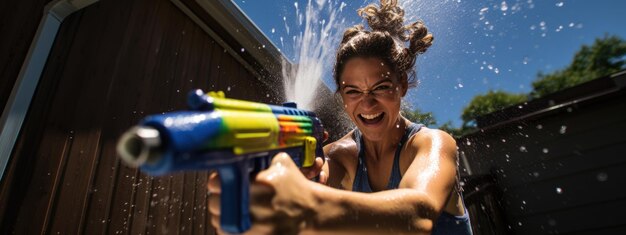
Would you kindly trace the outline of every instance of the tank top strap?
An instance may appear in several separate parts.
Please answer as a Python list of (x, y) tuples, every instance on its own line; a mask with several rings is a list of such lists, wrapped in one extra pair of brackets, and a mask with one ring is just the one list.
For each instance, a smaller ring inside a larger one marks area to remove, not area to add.
[(359, 129), (355, 128), (353, 132), (353, 138), (356, 144), (357, 148), (358, 154), (357, 158), (358, 162), (354, 180), (353, 183), (352, 191), (365, 192), (373, 192), (369, 184), (367, 169), (364, 163), (364, 155), (363, 144), (364, 146), (362, 135)]
[(408, 140), (416, 133), (420, 130), (423, 125), (421, 124), (411, 123), (406, 129), (404, 134), (396, 149), (391, 173), (390, 178), (388, 182), (387, 189), (395, 189), (399, 187), (399, 184), (402, 178), (401, 171), (400, 173), (399, 163), (401, 151)]

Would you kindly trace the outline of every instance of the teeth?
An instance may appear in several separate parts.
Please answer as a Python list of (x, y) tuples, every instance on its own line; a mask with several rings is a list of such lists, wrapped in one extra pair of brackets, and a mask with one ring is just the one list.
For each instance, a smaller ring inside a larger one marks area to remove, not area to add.
[(374, 119), (381, 115), (382, 113), (382, 112), (380, 113), (368, 115), (366, 114), (361, 114), (362, 117), (366, 119)]

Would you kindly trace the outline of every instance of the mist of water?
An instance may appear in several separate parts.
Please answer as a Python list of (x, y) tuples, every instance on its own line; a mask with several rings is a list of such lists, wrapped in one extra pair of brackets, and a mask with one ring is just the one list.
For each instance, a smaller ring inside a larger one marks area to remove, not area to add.
[[(294, 5), (296, 16), (293, 23), (298, 25), (291, 28), (302, 28), (304, 29), (292, 37), (294, 41), (295, 63), (283, 60), (282, 65), (282, 73), (287, 100), (296, 102), (300, 108), (313, 110), (315, 104), (314, 100), (323, 79), (332, 69), (332, 64), (336, 47), (341, 37), (339, 30), (346, 27), (342, 27), (343, 21), (338, 15), (345, 4), (329, 1), (318, 0), (314, 2), (309, 0), (303, 12), (300, 11), (297, 1)], [(289, 28), (287, 22), (284, 27)]]

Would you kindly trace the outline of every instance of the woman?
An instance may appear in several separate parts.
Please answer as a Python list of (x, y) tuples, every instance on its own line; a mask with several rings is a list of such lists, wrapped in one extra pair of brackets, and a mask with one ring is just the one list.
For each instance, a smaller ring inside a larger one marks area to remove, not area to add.
[[(368, 21), (371, 32), (358, 25), (346, 31), (337, 53), (334, 78), (346, 112), (357, 127), (341, 139), (325, 146), (324, 151), (329, 160), (325, 163), (319, 158), (313, 168), (300, 171), (286, 154), (280, 154), (275, 157), (270, 168), (259, 174), (253, 187), (250, 209), (255, 223), (249, 233), (289, 234), (300, 233), (364, 233), (471, 234), (467, 211), (463, 204), (458, 187), (456, 143), (452, 137), (444, 132), (412, 123), (400, 115), (401, 100), (408, 88), (414, 85), (414, 65), (416, 56), (424, 52), (432, 43), (433, 38), (422, 23), (418, 22), (403, 26), (404, 13), (395, 0), (381, 0), (380, 8), (371, 4), (357, 12)], [(209, 182), (211, 223), (219, 230), (219, 181), (214, 173)], [(321, 184), (306, 179), (320, 173)], [(404, 46), (406, 41), (410, 42), (408, 48)]]

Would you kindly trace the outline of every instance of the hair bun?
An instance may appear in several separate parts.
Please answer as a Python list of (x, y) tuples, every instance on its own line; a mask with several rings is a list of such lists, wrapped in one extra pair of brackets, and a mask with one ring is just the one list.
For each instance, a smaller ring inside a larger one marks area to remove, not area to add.
[(377, 31), (388, 32), (391, 36), (395, 36), (404, 41), (406, 41), (407, 37), (405, 34), (405, 28), (403, 27), (404, 17), (404, 10), (397, 5), (397, 0), (381, 0), (380, 7), (375, 6), (377, 5), (371, 4), (357, 11), (360, 16), (367, 20), (368, 24), (373, 31)]
[(405, 27), (409, 34), (408, 39), (410, 43), (409, 48), (410, 52), (415, 55), (424, 53), (431, 46), (434, 39), (432, 34), (429, 33), (428, 30), (422, 21), (419, 21), (406, 26)]
[(364, 29), (363, 25), (356, 25), (352, 27), (347, 29), (344, 33), (343, 38), (341, 42), (342, 45), (358, 34), (364, 31)]

